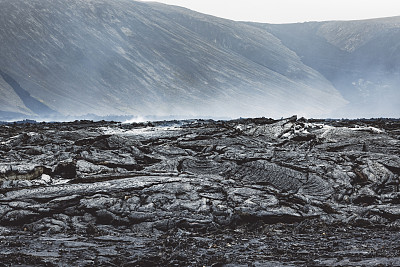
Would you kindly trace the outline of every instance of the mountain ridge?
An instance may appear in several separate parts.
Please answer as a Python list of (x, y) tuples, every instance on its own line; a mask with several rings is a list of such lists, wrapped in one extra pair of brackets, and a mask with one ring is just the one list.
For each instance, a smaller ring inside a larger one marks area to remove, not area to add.
[[(0, 4), (0, 36), (4, 41), (0, 51), (0, 69), (15, 80), (29, 95), (61, 116), (80, 116), (91, 113), (101, 116), (113, 115), (158, 116), (175, 115), (193, 117), (209, 116), (222, 117), (250, 117), (261, 116), (278, 117), (293, 115), (321, 117), (335, 116), (348, 102), (344, 95), (324, 72), (305, 62), (300, 53), (285, 43), (271, 26), (239, 22), (213, 17), (178, 7), (151, 2), (121, 0), (110, 2), (102, 0), (83, 1), (79, 0), (48, 0), (18, 1), (2, 0)], [(0, 95), (8, 96), (13, 101), (0, 101), (0, 112), (18, 112), (25, 116), (43, 116), (23, 105), (8, 87), (0, 79)], [(17, 19), (21, 14), (25, 14), (24, 20)]]
[(272, 25), (268, 24), (255, 24), (255, 26), (264, 28), (279, 38), (285, 46), (296, 52), (302, 59), (303, 63), (318, 71), (331, 82), (350, 103), (342, 114), (352, 114), (359, 117), (388, 116), (400, 116), (400, 65), (400, 16), (387, 18), (352, 21), (311, 22), (299, 24)]

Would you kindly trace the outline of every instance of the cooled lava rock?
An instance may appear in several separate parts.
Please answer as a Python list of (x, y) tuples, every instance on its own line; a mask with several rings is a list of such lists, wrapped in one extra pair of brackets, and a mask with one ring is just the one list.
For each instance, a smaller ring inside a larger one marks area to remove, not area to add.
[(148, 265), (210, 265), (217, 264), (231, 266), (243, 264), (299, 266), (354, 265), (399, 265), (400, 194), (399, 187), (400, 163), (400, 121), (392, 119), (327, 121), (291, 118), (279, 120), (265, 119), (244, 119), (228, 121), (197, 120), (127, 124), (111, 122), (93, 122), (0, 124), (0, 265), (80, 265), (84, 266), (115, 265), (127, 266)]

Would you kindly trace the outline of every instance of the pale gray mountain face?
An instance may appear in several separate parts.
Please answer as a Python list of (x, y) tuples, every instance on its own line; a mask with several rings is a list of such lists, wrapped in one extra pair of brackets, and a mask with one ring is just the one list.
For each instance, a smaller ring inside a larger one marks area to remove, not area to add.
[(400, 117), (400, 17), (387, 18), (360, 21), (342, 22), (316, 22), (299, 24), (277, 25), (267, 25), (253, 24), (267, 30), (280, 39), (282, 43), (297, 53), (301, 57), (302, 62), (323, 74), (341, 93), (350, 103), (343, 109), (342, 116), (359, 117), (376, 117)]
[[(352, 106), (355, 98), (341, 83), (347, 85), (349, 79), (344, 75), (344, 81), (332, 79), (331, 75), (349, 74), (342, 67), (347, 64), (353, 69), (352, 61), (348, 58), (348, 54), (361, 57), (363, 49), (367, 52), (377, 46), (391, 46), (397, 40), (388, 31), (384, 37), (388, 44), (376, 42), (369, 35), (359, 45), (346, 42), (347, 35), (341, 35), (337, 42), (324, 36), (333, 30), (320, 28), (320, 33), (315, 37), (326, 41), (322, 43), (332, 49), (322, 50), (320, 54), (305, 51), (310, 45), (304, 44), (312, 35), (307, 27), (304, 39), (298, 34), (291, 39), (291, 29), (277, 26), (236, 22), (204, 15), (181, 8), (152, 3), (123, 0), (108, 1), (104, 0), (85, 1), (81, 0), (0, 0), (0, 117), (5, 118), (26, 117), (59, 117), (84, 115), (90, 113), (100, 115), (152, 115), (161, 116), (172, 115), (192, 117), (212, 116), (217, 117), (253, 117), (257, 116), (278, 117), (294, 114), (311, 117), (333, 117)], [(369, 86), (368, 77), (359, 76), (357, 87)], [(395, 61), (390, 67), (396, 72), (399, 66)], [(385, 34), (378, 28), (372, 35)], [(345, 55), (346, 60), (341, 62), (340, 55)], [(369, 61), (358, 61), (362, 66)], [(386, 55), (390, 60), (395, 57)]]

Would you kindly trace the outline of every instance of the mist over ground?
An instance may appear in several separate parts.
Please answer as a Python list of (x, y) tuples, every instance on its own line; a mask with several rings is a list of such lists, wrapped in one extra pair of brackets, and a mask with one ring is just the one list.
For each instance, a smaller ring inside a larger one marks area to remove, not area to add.
[[(279, 25), (237, 22), (201, 14), (182, 8), (155, 3), (123, 0), (66, 1), (34, 0), (11, 1), (5, 0), (0, 3), (0, 35), (2, 42), (0, 57), (0, 120), (30, 119), (52, 121), (83, 119), (117, 119), (123, 121), (141, 117), (151, 120), (199, 118), (228, 119), (243, 117), (288, 117), (294, 114), (310, 118), (341, 118), (400, 117), (400, 53), (398, 43), (400, 36), (400, 17), (350, 22), (319, 22)], [(15, 19), (24, 14), (24, 20)]]

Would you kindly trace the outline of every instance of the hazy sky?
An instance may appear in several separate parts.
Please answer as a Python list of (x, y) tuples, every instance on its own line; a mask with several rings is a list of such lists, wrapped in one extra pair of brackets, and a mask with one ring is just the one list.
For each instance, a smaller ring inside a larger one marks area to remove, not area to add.
[(273, 23), (285, 23), (311, 21), (338, 20), (349, 20), (396, 16), (400, 15), (400, 0), (229, 0), (155, 0), (158, 2), (181, 6), (204, 13), (229, 19)]

